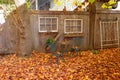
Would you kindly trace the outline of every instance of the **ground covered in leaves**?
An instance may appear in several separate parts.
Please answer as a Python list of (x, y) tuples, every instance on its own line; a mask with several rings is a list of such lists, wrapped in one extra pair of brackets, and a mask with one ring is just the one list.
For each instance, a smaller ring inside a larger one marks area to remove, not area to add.
[(69, 57), (69, 55), (67, 56), (65, 56), (65, 62), (61, 62), (63, 61), (61, 60), (59, 65), (56, 64), (54, 60), (52, 64), (51, 65), (49, 59), (49, 55), (44, 53), (39, 53), (35, 51), (34, 50), (32, 54), (30, 57), (24, 58), (17, 57), (15, 54), (3, 56), (0, 56), (0, 80), (120, 80), (120, 49), (114, 48), (116, 49), (112, 49), (98, 50), (99, 51), (95, 54), (94, 54), (90, 51), (83, 51), (81, 52), (81, 56), (75, 56)]

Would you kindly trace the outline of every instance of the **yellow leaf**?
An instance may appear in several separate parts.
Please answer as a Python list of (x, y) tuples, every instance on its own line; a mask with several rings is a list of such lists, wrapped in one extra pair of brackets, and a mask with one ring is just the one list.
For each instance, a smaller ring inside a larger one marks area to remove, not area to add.
[(67, 0), (67, 2), (69, 1), (71, 0)]
[(61, 6), (62, 4), (63, 3), (59, 0), (57, 3), (58, 6)]
[(110, 5), (112, 5), (116, 3), (114, 0), (111, 0), (107, 3)]
[(72, 5), (77, 5), (77, 1), (75, 0), (72, 2)]
[(120, 73), (113, 73), (113, 75), (120, 75)]
[(70, 72), (72, 72), (72, 73), (76, 71), (71, 69), (70, 68)]
[(55, 70), (59, 72), (59, 69)]
[(108, 7), (104, 4), (106, 3), (102, 4), (103, 5), (100, 7), (105, 8)]
[(57, 77), (57, 74), (55, 72), (54, 77)]
[(55, 72), (55, 70), (53, 69), (50, 70), (53, 72)]
[(39, 75), (40, 78), (44, 79), (44, 76), (43, 75)]
[(54, 0), (55, 5), (56, 4), (58, 0)]
[(73, 75), (70, 75), (70, 79), (73, 79)]
[(113, 6), (108, 6), (109, 9), (113, 8), (111, 7)]

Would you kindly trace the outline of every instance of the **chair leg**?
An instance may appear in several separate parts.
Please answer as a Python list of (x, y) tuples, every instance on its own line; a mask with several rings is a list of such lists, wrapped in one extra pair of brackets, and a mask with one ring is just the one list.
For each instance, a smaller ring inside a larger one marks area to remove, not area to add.
[(78, 56), (81, 56), (81, 52), (79, 50), (78, 52)]
[(76, 50), (76, 56), (79, 56), (80, 50), (78, 47)]
[(59, 60), (60, 54), (56, 54), (58, 53), (56, 52), (52, 55), (56, 57), (56, 63), (59, 64)]
[(72, 57), (73, 53), (74, 55), (75, 50), (76, 49), (72, 48), (70, 50), (70, 57)]
[(61, 51), (60, 57), (61, 57), (64, 62), (65, 62), (64, 55), (65, 51)]
[(53, 53), (55, 54), (51, 55), (50, 60), (51, 65), (52, 63), (52, 56), (55, 56), (56, 58), (56, 63), (59, 64), (60, 63), (59, 60), (60, 56), (65, 63), (64, 54), (62, 52), (61, 54)]
[(64, 55), (60, 56), (62, 57), (62, 61), (65, 62)]
[(56, 53), (55, 53), (51, 55), (50, 57), (50, 61), (51, 65), (53, 61), (52, 58), (54, 55), (56, 59), (56, 63), (59, 64), (59, 55)]
[(56, 63), (59, 64), (59, 56), (56, 56)]
[(50, 64), (52, 64), (52, 54), (50, 57)]
[(74, 52), (70, 52), (70, 57), (73, 57), (71, 56), (75, 53)]
[(80, 55), (79, 54), (78, 50), (77, 52), (76, 50), (76, 56)]

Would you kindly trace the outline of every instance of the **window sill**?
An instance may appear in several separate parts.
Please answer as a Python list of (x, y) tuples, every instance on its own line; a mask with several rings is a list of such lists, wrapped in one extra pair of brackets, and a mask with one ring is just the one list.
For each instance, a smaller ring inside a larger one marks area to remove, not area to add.
[(72, 33), (68, 34), (64, 34), (64, 36), (69, 38), (70, 37), (83, 37), (85, 35), (82, 33)]

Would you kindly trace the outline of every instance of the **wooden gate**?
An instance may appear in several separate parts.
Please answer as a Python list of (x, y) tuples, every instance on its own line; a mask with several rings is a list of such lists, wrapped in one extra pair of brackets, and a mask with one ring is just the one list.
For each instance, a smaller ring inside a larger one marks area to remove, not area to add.
[(118, 19), (116, 18), (117, 19), (112, 19), (100, 20), (100, 32), (101, 44), (101, 48), (112, 46), (113, 47), (114, 46), (118, 46), (119, 48), (119, 38), (118, 25)]

